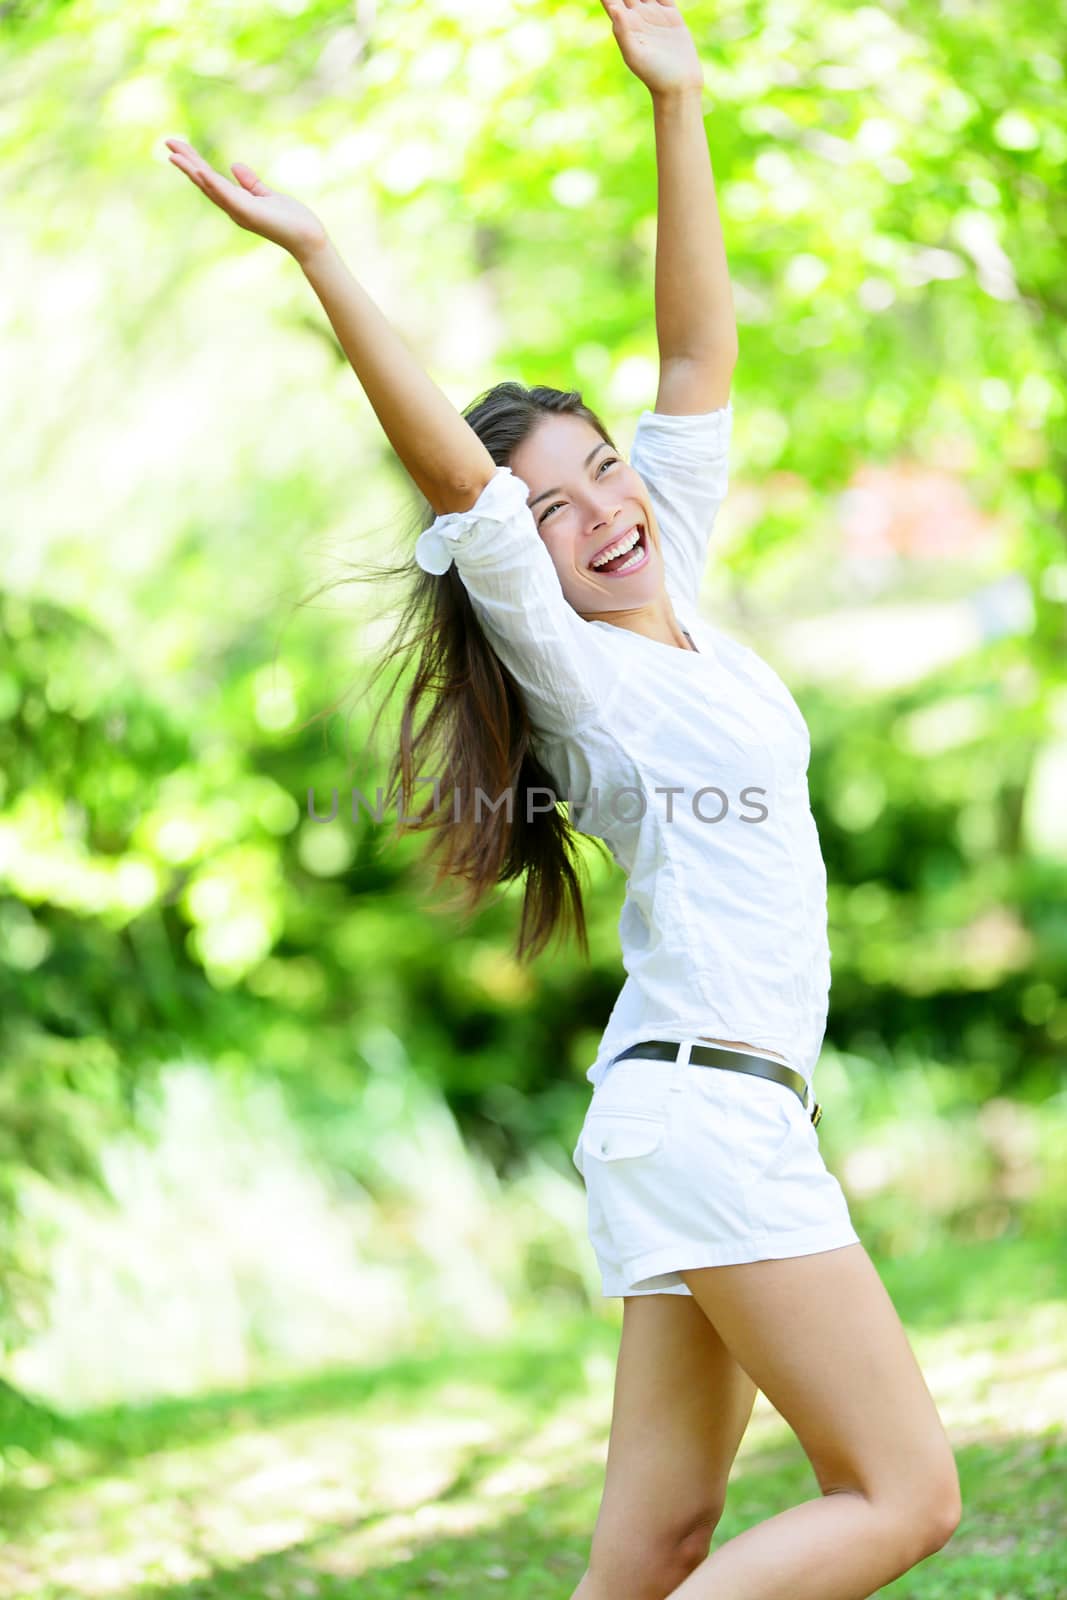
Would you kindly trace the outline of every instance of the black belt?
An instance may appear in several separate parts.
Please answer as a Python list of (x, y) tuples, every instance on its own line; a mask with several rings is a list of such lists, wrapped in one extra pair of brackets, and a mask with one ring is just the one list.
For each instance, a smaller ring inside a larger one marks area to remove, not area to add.
[[(690, 1062), (694, 1065), (723, 1068), (753, 1074), (779, 1082), (793, 1090), (807, 1110), (806, 1090), (808, 1086), (802, 1075), (784, 1064), (770, 1058), (730, 1051), (712, 1046), (693, 1045), (690, 1054)], [(648, 1041), (633, 1045), (613, 1058), (611, 1063), (637, 1056), (666, 1061), (675, 1061), (680, 1047), (677, 1042), (659, 1041)], [(817, 1127), (822, 1116), (822, 1107), (815, 1101), (811, 1116), (812, 1124)]]

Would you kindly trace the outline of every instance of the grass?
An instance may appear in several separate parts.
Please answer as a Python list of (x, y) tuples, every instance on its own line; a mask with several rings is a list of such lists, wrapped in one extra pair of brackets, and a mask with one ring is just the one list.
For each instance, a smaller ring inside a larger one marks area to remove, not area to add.
[[(292, 1597), (385, 1600), (452, 1593), (523, 1600), (566, 1600), (582, 1573), (602, 1485), (621, 1303), (605, 1302), (602, 1317), (547, 1308), (510, 1344), (445, 1348), (371, 1368), (344, 1370), (234, 1392), (94, 1411), (66, 1419), (8, 1409), (1, 1494), (0, 1593), (23, 1600), (67, 1600), (138, 1595), (181, 1600)], [(1067, 1263), (1060, 1239), (1022, 1239), (940, 1249), (878, 1266), (906, 1326), (955, 1448), (963, 1488), (964, 1518), (950, 1545), (880, 1593), (901, 1600), (1060, 1600), (1067, 1596)], [(733, 1471), (725, 1516), (713, 1544), (819, 1491), (813, 1473), (791, 1432), (761, 1394)]]

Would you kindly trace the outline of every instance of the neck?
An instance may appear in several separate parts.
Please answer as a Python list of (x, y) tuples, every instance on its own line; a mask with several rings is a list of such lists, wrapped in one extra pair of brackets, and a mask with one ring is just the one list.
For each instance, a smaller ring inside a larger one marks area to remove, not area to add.
[(603, 621), (641, 634), (658, 642), (688, 650), (696, 649), (676, 616), (668, 597), (664, 593), (654, 601), (624, 610), (583, 613), (586, 620)]

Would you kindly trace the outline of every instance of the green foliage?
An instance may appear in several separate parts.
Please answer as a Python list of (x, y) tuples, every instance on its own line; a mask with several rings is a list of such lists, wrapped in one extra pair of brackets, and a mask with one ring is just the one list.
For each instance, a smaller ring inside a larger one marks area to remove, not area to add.
[[(294, 1109), (344, 1169), (369, 1177), (371, 1149), (335, 1132), (375, 1072), (364, 1043), (381, 1027), (401, 1034), (415, 1073), (442, 1089), (464, 1133), (506, 1173), (531, 1149), (567, 1139), (597, 1040), (622, 978), (614, 928), (623, 886), (590, 856), (591, 965), (560, 948), (526, 971), (512, 961), (517, 896), (505, 893), (468, 928), (445, 923), (428, 907), (418, 842), (364, 816), (321, 827), (307, 816), (307, 792), (350, 791), (383, 783), (389, 751), (368, 749), (365, 708), (353, 713), (344, 752), (302, 721), (361, 683), (366, 659), (389, 644), (387, 598), (356, 585), (322, 606), (299, 606), (344, 549), (354, 570), (412, 502), (379, 428), (296, 269), (198, 203), (164, 162), (162, 136), (184, 131), (221, 170), (244, 158), (315, 206), (368, 286), (461, 405), (496, 376), (579, 387), (623, 438), (655, 391), (655, 165), (648, 97), (615, 56), (600, 6), (581, 0), (526, 0), (474, 10), (441, 0), (396, 0), (380, 8), (207, 6), (183, 16), (85, 3), (6, 5), (0, 14), (0, 196), (10, 240), (10, 316), (1, 331), (0, 460), (6, 535), (0, 558), (0, 1210), (10, 1222), (24, 1173), (99, 1183), (94, 1151), (151, 1103), (157, 1063), (183, 1053), (284, 1081)], [(812, 800), (827, 858), (834, 965), (830, 1041), (883, 1074), (912, 1059), (950, 1070), (959, 1104), (1004, 1092), (1037, 1103), (1064, 1087), (1065, 852), (1054, 814), (1065, 768), (1064, 291), (1065, 25), (1050, 7), (694, 2), (684, 8), (706, 68), (708, 128), (740, 330), (733, 479), (705, 602), (718, 625), (753, 637), (793, 685), (813, 731)], [(774, 651), (785, 623), (871, 599), (871, 569), (845, 560), (836, 519), (859, 468), (902, 463), (950, 473), (999, 530), (991, 547), (953, 559), (899, 556), (873, 599), (952, 603), (1013, 574), (1033, 605), (1029, 624), (990, 630), (954, 660), (879, 689), (846, 680), (807, 684)], [(32, 1300), (29, 1275), (0, 1245), (0, 1276), (22, 1286), (0, 1306), (0, 1336), (14, 1341)]]
[[(30, 1600), (58, 1598), (64, 1575), (106, 1569), (113, 1592), (178, 1590), (188, 1600), (316, 1595), (335, 1600), (399, 1600), (414, 1593), (495, 1593), (547, 1600), (572, 1592), (585, 1568), (602, 1484), (619, 1329), (618, 1304), (598, 1316), (545, 1311), (506, 1340), (440, 1338), (425, 1350), (272, 1383), (220, 1386), (210, 1393), (89, 1409), (75, 1417), (54, 1418), (50, 1437), (26, 1420), (12, 1440), (0, 1493), (0, 1574)], [(1060, 1525), (1067, 1464), (1061, 1370), (1067, 1320), (1063, 1250), (1053, 1234), (1028, 1250), (1007, 1242), (932, 1252), (880, 1266), (953, 1443), (962, 1489), (963, 1519), (947, 1546), (881, 1592), (921, 1600), (992, 1600), (1008, 1594), (1057, 1600), (1067, 1576)], [(741, 1445), (712, 1549), (793, 1505), (818, 1498), (818, 1485), (795, 1435), (761, 1393)]]

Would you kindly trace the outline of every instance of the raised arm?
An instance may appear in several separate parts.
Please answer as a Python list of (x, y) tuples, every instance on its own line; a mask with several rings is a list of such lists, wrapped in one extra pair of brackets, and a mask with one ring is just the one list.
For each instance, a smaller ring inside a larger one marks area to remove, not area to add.
[(618, 682), (603, 669), (596, 631), (568, 604), (549, 551), (539, 535), (527, 502), (532, 489), (506, 467), (498, 467), (474, 430), (420, 366), (406, 344), (342, 262), (319, 219), (297, 199), (270, 190), (245, 164), (233, 164), (237, 185), (217, 173), (183, 140), (167, 140), (173, 162), (237, 224), (282, 246), (294, 256), (318, 296), (396, 454), (438, 517), (416, 542), (415, 560), (428, 572), (441, 576), (454, 561), (477, 617), (506, 669), (523, 691), (532, 720), (543, 732), (567, 732), (597, 713)]
[(417, 361), (407, 345), (357, 281), (328, 239), (297, 257), (307, 279), (318, 296), (396, 454), (427, 501), (439, 515), (470, 509), (497, 470), (494, 461), (475, 432)]
[(491, 456), (471, 427), (422, 368), (406, 344), (342, 261), (320, 220), (300, 200), (270, 189), (247, 164), (233, 163), (236, 184), (215, 171), (186, 140), (167, 139), (171, 161), (238, 225), (283, 247), (297, 260), (320, 300), (394, 450), (421, 493), (439, 515), (470, 509), (497, 469)]
[(657, 158), (658, 192), (655, 310), (661, 371), (656, 413), (697, 414), (725, 407), (738, 354), (737, 328), (708, 144), (701, 112), (703, 73), (696, 47), (674, 0), (602, 0), (624, 60), (652, 95)]

